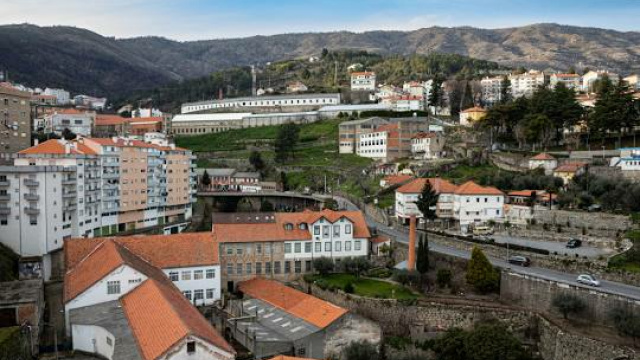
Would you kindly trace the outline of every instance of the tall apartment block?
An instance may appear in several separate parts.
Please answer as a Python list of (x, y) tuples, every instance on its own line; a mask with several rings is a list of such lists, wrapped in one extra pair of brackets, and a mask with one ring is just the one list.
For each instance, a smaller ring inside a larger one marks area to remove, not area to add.
[(44, 277), (49, 280), (53, 270), (62, 268), (56, 262), (60, 257), (56, 255), (62, 247), (65, 239), (76, 237), (91, 237), (152, 231), (167, 234), (180, 232), (187, 226), (192, 215), (192, 204), (195, 200), (196, 185), (194, 155), (188, 150), (177, 148), (173, 145), (159, 145), (123, 138), (80, 138), (74, 141), (50, 140), (19, 152), (12, 166), (0, 166), (0, 242), (10, 247), (22, 257), (42, 257)]
[(0, 83), (0, 163), (10, 165), (12, 154), (31, 146), (31, 111), (30, 106), (31, 94), (18, 90), (7, 84)]

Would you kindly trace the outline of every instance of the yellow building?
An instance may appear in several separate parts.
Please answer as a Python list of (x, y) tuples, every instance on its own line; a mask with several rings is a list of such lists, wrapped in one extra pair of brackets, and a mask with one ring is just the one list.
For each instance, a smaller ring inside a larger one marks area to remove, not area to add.
[(480, 107), (474, 106), (474, 107), (466, 109), (460, 112), (459, 117), (460, 121), (460, 125), (465, 126), (471, 126), (485, 117), (488, 111)]

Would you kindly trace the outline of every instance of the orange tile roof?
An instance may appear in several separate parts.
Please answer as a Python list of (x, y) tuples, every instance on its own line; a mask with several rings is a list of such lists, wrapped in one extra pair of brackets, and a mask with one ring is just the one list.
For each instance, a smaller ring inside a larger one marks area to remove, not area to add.
[(186, 233), (166, 235), (132, 236), (100, 238), (80, 238), (66, 240), (64, 246), (66, 266), (69, 270), (74, 267), (104, 241), (112, 241), (123, 246), (133, 253), (157, 267), (165, 269), (169, 268), (198, 266), (219, 264), (218, 247), (212, 233), (208, 232), (200, 232), (198, 233)]
[[(360, 211), (334, 211), (326, 209), (320, 212), (314, 211), (307, 211), (295, 213), (275, 213), (275, 222), (271, 223), (253, 223), (213, 224), (213, 231), (217, 241), (222, 243), (233, 242), (258, 242), (279, 241), (312, 240), (311, 229), (303, 230), (299, 228), (299, 224), (305, 223), (309, 226), (321, 218), (325, 218), (329, 222), (333, 223), (344, 217), (350, 220), (353, 224), (353, 238), (370, 238), (371, 236), (363, 215)], [(284, 226), (289, 223), (293, 225), (293, 230), (286, 230)]]
[(564, 73), (566, 74), (560, 73), (557, 74), (552, 74), (552, 76), (554, 76), (562, 78), (570, 78), (575, 77), (579, 78), (581, 76), (577, 74), (572, 74)]
[(132, 253), (124, 247), (111, 240), (106, 240), (101, 242), (98, 246), (72, 268), (69, 269), (65, 275), (64, 288), (64, 294), (65, 302), (69, 302), (112, 272), (121, 266), (126, 265), (151, 278), (158, 280), (158, 281), (171, 283), (165, 274), (159, 269)]
[(325, 328), (346, 313), (346, 309), (337, 306), (331, 303), (327, 302), (284, 285), (276, 281), (259, 278), (253, 279), (239, 283), (239, 290), (251, 297), (264, 301), (305, 321), (320, 328)]
[(488, 111), (483, 108), (475, 106), (471, 108), (470, 108), (460, 111), (460, 113), (481, 112), (485, 113)]
[(467, 182), (459, 186), (454, 193), (458, 195), (504, 195), (504, 193), (498, 189), (494, 187), (484, 187), (479, 185), (472, 181), (467, 181)]
[[(62, 155), (66, 153), (65, 150), (64, 140), (56, 139), (52, 139), (18, 152), (20, 154), (57, 154)], [(96, 155), (96, 152), (91, 149), (87, 146), (83, 144), (73, 141), (70, 150), (70, 154), (79, 155)]]
[[(531, 197), (533, 194), (533, 192), (536, 192), (537, 195), (538, 191), (534, 190), (520, 190), (518, 191), (513, 191), (508, 193), (509, 196), (526, 197)], [(541, 194), (544, 191), (540, 191)]]
[(555, 160), (555, 157), (547, 153), (540, 153), (530, 159), (532, 160)]
[(561, 172), (574, 173), (578, 171), (580, 169), (586, 166), (586, 164), (584, 163), (569, 163), (557, 167), (554, 171), (555, 172)]
[(217, 347), (230, 353), (235, 354), (234, 350), (224, 339), (208, 322), (202, 315), (180, 292), (172, 283), (165, 284), (152, 279), (146, 281), (121, 298), (121, 302), (128, 321), (143, 358), (147, 360), (157, 359), (171, 349), (180, 341), (188, 336), (194, 336), (209, 342)]
[(98, 126), (119, 125), (123, 124), (125, 121), (127, 119), (118, 115), (102, 114), (98, 114), (96, 117), (95, 121), (95, 125)]
[(383, 179), (387, 185), (388, 186), (403, 183), (412, 179), (413, 179), (413, 176), (409, 175), (389, 175), (391, 176), (387, 176)]
[(360, 75), (364, 76), (368, 76), (375, 75), (375, 73), (374, 72), (370, 72), (367, 71), (363, 72), (355, 72), (351, 73), (351, 76), (360, 76)]
[(380, 235), (371, 239), (370, 242), (374, 244), (389, 242), (390, 240), (389, 238), (385, 236)]
[(409, 183), (402, 186), (395, 191), (402, 193), (420, 193), (424, 187), (427, 180), (430, 182), (432, 187), (437, 194), (444, 193), (454, 193), (456, 190), (456, 186), (450, 182), (446, 180), (439, 178), (418, 178)]

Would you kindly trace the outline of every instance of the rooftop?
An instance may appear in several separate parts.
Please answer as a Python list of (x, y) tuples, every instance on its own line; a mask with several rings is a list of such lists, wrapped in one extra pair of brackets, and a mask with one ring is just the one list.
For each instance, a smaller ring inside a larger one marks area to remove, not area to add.
[(578, 162), (580, 163), (569, 163), (558, 166), (554, 171), (555, 172), (561, 172), (574, 173), (578, 171), (580, 169), (586, 166), (586, 164), (584, 163)]
[(454, 193), (456, 190), (456, 186), (450, 182), (446, 180), (439, 178), (418, 178), (400, 187), (396, 192), (403, 193), (420, 193), (424, 187), (427, 180), (429, 181), (434, 191), (439, 194), (442, 193)]
[(65, 140), (55, 139), (51, 139), (21, 151), (17, 154), (38, 154), (61, 155), (67, 154), (66, 148), (65, 144), (69, 144), (69, 154), (80, 155), (96, 155), (96, 152), (87, 146), (77, 142), (66, 142)]
[(541, 153), (534, 156), (530, 159), (532, 160), (555, 160), (555, 157), (547, 153)]
[(315, 297), (289, 287), (275, 281), (258, 278), (239, 283), (239, 290), (251, 297), (265, 302), (320, 328), (325, 328), (342, 316), (347, 313), (347, 310)]
[(467, 182), (459, 186), (454, 193), (458, 195), (504, 195), (504, 193), (498, 189), (494, 187), (484, 187), (479, 185), (472, 181), (467, 181)]
[(198, 102), (186, 103), (182, 105), (183, 107), (187, 106), (200, 105), (212, 104), (217, 103), (225, 103), (243, 101), (250, 101), (273, 100), (298, 99), (333, 98), (340, 99), (340, 93), (308, 93), (306, 94), (298, 94), (276, 95), (268, 95), (252, 97), (246, 97), (230, 98), (219, 100), (218, 99), (212, 100), (202, 101)]

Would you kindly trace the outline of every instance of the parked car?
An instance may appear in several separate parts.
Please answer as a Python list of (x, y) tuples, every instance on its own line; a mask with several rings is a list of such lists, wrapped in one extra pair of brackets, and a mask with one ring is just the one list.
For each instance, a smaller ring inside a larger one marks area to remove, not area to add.
[(601, 211), (602, 208), (600, 204), (591, 204), (587, 209), (588, 212), (597, 212)]
[(576, 281), (579, 283), (586, 285), (595, 287), (599, 287), (600, 285), (599, 279), (598, 281), (595, 276), (590, 274), (582, 274), (578, 276)]
[(492, 235), (493, 233), (494, 232), (492, 227), (486, 226), (475, 226), (473, 230), (473, 235), (479, 236), (482, 235), (486, 236), (487, 235)]
[(512, 264), (521, 266), (526, 267), (530, 266), (531, 263), (529, 258), (528, 258), (524, 256), (511, 256), (508, 260), (509, 263)]
[(572, 238), (567, 242), (566, 247), (567, 248), (576, 248), (581, 247), (582, 243), (583, 242), (579, 239), (575, 238)]

